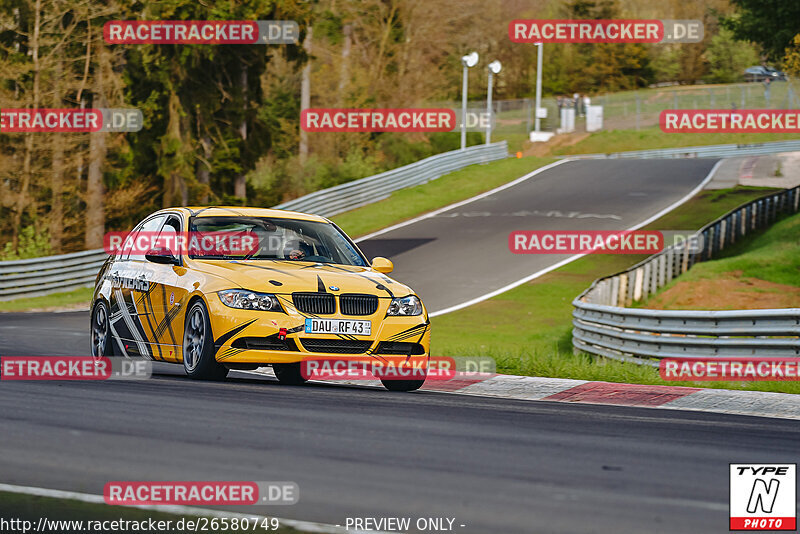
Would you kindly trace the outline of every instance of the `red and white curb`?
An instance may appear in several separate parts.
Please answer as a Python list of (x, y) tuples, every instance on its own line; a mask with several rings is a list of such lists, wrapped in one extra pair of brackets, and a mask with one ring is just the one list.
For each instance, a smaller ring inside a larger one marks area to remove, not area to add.
[[(556, 378), (517, 376), (497, 374), (482, 378), (466, 377), (449, 380), (426, 382), (422, 390), (464, 395), (533, 401), (548, 401), (697, 411), (800, 420), (800, 395), (793, 394), (659, 385), (649, 385), (603, 382)], [(326, 383), (381, 387), (380, 381), (339, 381)], [(269, 376), (274, 376), (270, 368), (261, 368), (251, 373)]]

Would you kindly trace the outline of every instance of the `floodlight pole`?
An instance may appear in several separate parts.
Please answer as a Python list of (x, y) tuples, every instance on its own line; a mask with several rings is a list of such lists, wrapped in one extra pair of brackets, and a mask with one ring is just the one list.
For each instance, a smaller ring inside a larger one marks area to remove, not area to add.
[(543, 43), (537, 43), (538, 48), (537, 55), (537, 72), (536, 85), (535, 108), (534, 112), (535, 120), (535, 132), (540, 132), (540, 123), (539, 110), (541, 106), (542, 78)]
[(461, 150), (466, 149), (466, 124), (467, 102), (468, 80), (468, 67), (465, 61), (462, 61), (463, 67), (462, 96), (461, 132)]
[(488, 71), (488, 87), (487, 104), (487, 108), (488, 122), (486, 132), (486, 140), (485, 144), (491, 144), (492, 118), (492, 100), (493, 78), (493, 72), (490, 68)]

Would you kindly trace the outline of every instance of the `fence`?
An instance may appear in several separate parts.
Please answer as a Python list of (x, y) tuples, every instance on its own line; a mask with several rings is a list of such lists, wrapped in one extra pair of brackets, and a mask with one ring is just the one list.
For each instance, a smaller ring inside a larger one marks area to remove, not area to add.
[(781, 215), (799, 212), (800, 186), (749, 202), (707, 225), (697, 232), (700, 246), (693, 249), (690, 241), (671, 246), (623, 272), (597, 280), (584, 292), (573, 301), (573, 346), (579, 350), (612, 358), (654, 364), (641, 358), (731, 356), (800, 356), (800, 308), (771, 310), (691, 311), (636, 309), (627, 307), (646, 298), (700, 261), (709, 260), (744, 236), (769, 226)]
[[(412, 164), (307, 195), (282, 204), (275, 208), (313, 213), (327, 217), (377, 201), (387, 197), (396, 190), (424, 183), (469, 165), (502, 159), (508, 156), (507, 142), (502, 142), (470, 147), (433, 156)], [(0, 261), (0, 301), (37, 296), (89, 286), (94, 282), (97, 273), (107, 255), (102, 248), (70, 254), (11, 261)]]

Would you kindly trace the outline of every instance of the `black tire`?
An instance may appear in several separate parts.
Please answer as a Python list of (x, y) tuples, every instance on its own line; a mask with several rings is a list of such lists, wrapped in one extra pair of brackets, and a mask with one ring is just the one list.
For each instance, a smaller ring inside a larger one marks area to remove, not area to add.
[(207, 310), (204, 303), (198, 300), (191, 305), (185, 319), (184, 332), (182, 351), (184, 369), (189, 377), (200, 380), (221, 380), (225, 378), (230, 370), (219, 363), (214, 359), (214, 342)]
[(91, 353), (94, 358), (98, 359), (102, 357), (111, 357), (116, 356), (114, 345), (110, 330), (110, 317), (109, 308), (105, 301), (99, 299), (93, 307), (91, 315), (90, 334), (90, 343)]
[(271, 364), (276, 377), (281, 384), (288, 385), (304, 385), (308, 380), (302, 376), (300, 361), (295, 363), (281, 363)]
[(382, 379), (381, 381), (385, 388), (390, 391), (398, 391), (405, 392), (417, 390), (424, 384), (425, 380), (386, 380)]

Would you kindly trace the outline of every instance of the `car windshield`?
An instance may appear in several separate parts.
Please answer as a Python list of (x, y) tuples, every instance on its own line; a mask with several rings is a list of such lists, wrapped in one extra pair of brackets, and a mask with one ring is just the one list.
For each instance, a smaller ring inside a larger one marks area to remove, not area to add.
[(196, 217), (191, 219), (188, 255), (194, 259), (300, 261), (359, 266), (368, 266), (366, 260), (351, 241), (335, 226), (328, 223), (295, 219), (235, 216)]

